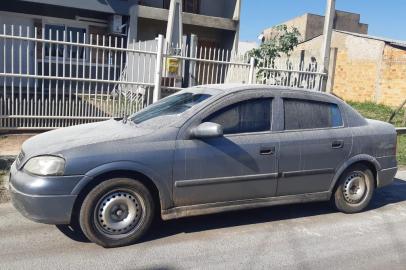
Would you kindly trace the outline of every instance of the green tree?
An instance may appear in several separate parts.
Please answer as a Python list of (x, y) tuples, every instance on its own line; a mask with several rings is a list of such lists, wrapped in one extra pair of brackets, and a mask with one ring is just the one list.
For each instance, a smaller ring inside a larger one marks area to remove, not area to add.
[[(300, 39), (300, 33), (297, 28), (293, 27), (290, 29), (285, 25), (280, 25), (275, 27), (274, 27), (276, 35), (270, 39), (265, 41), (257, 48), (253, 49), (248, 52), (248, 57), (254, 57), (256, 67), (259, 68), (267, 66), (274, 67), (274, 60), (279, 57), (283, 54), (290, 56), (290, 54), (299, 43)], [(259, 69), (257, 76), (259, 78), (263, 77), (265, 72), (263, 69)]]

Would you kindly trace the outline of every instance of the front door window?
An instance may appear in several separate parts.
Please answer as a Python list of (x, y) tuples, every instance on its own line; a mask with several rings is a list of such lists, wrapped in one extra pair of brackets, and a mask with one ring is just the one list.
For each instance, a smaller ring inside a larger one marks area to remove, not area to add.
[(216, 112), (204, 120), (204, 122), (213, 122), (222, 125), (224, 134), (230, 134), (247, 133), (269, 131), (271, 127), (271, 98), (265, 99), (254, 99), (237, 103), (226, 107)]

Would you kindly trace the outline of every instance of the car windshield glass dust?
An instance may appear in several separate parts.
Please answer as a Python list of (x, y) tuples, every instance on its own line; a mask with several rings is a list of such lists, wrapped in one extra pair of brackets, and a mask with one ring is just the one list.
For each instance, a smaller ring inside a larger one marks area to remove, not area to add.
[(175, 95), (168, 97), (145, 109), (134, 115), (130, 118), (134, 123), (139, 124), (145, 121), (158, 117), (168, 115), (177, 115), (182, 113), (191, 108), (197, 104), (212, 96), (208, 94), (182, 93), (182, 94)]

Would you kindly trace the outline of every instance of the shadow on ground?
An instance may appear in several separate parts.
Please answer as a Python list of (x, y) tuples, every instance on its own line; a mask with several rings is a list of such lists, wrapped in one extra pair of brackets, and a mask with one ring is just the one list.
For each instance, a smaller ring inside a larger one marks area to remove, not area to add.
[[(153, 225), (146, 237), (142, 240), (145, 242), (167, 237), (181, 233), (190, 233), (237, 226), (252, 224), (256, 224), (305, 217), (334, 213), (335, 211), (329, 202), (320, 202), (318, 203), (298, 204), (268, 207), (250, 210), (246, 210), (186, 218), (174, 220), (166, 221), (157, 220)], [(376, 191), (371, 203), (366, 211), (377, 209), (390, 204), (394, 204), (406, 201), (406, 181), (395, 179), (393, 184)], [(66, 235), (75, 241), (86, 242), (81, 235), (71, 231), (66, 231), (60, 230)]]

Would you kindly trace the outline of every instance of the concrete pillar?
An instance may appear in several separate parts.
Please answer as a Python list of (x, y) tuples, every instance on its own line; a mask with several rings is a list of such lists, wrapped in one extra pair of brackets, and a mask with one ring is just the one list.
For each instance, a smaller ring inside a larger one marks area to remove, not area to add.
[[(129, 9), (129, 15), (130, 17), (128, 23), (127, 44), (127, 48), (136, 48), (138, 29), (138, 5), (136, 0), (129, 0), (131, 1), (131, 5)], [(130, 71), (135, 69), (130, 68), (133, 64), (134, 66), (134, 61), (138, 61), (133, 57), (129, 57), (129, 55), (127, 52), (126, 56), (127, 70), (127, 79), (130, 81), (135, 81), (136, 77), (136, 75), (131, 73)]]
[(235, 51), (238, 51), (239, 38), (240, 26), (241, 8), (241, 0), (236, 0), (236, 4), (233, 16), (233, 20), (235, 21), (237, 25), (234, 39), (233, 44), (233, 48), (231, 48)]
[(250, 59), (250, 66), (249, 75), (249, 79), (248, 83), (251, 84), (253, 84), (255, 81), (255, 59), (256, 58), (252, 57)]
[(131, 5), (129, 9), (129, 14), (130, 18), (128, 24), (128, 45), (135, 43), (137, 41), (138, 27), (138, 5), (136, 0), (131, 0)]
[[(189, 69), (189, 73), (188, 86), (191, 87), (197, 85), (196, 78), (197, 74), (196, 73), (196, 61), (192, 60), (190, 60)], [(190, 56), (191, 58), (195, 58), (197, 57), (198, 37), (194, 34), (192, 34), (190, 38), (190, 47), (189, 45), (190, 52)]]
[[(322, 52), (321, 50), (322, 62), (322, 67), (321, 71), (327, 74), (328, 74), (329, 64), (330, 60), (331, 42), (332, 38), (333, 26), (335, 14), (335, 0), (327, 0), (327, 6), (326, 10), (324, 28), (323, 35)], [(327, 78), (325, 78), (322, 91), (326, 91), (327, 82)]]
[(380, 52), (379, 58), (377, 62), (376, 76), (375, 87), (375, 91), (374, 102), (376, 103), (380, 103), (382, 95), (381, 83), (382, 81), (382, 69), (384, 60), (385, 46), (386, 46), (384, 42), (382, 42), (380, 46), (381, 48), (380, 47), (381, 54)]
[(154, 86), (153, 99), (153, 103), (157, 102), (161, 97), (161, 91), (162, 75), (162, 71), (164, 56), (163, 58), (164, 44), (164, 39), (163, 35), (159, 35), (158, 37), (157, 58), (155, 69)]
[(330, 61), (328, 69), (328, 75), (326, 87), (326, 91), (327, 93), (331, 93), (333, 91), (334, 83), (335, 70), (337, 58), (338, 49), (336, 48), (331, 48), (330, 57)]
[(182, 0), (171, 0), (168, 19), (166, 35), (166, 41), (170, 49), (171, 48), (182, 48), (183, 30), (183, 26), (182, 13), (183, 9), (182, 4)]

